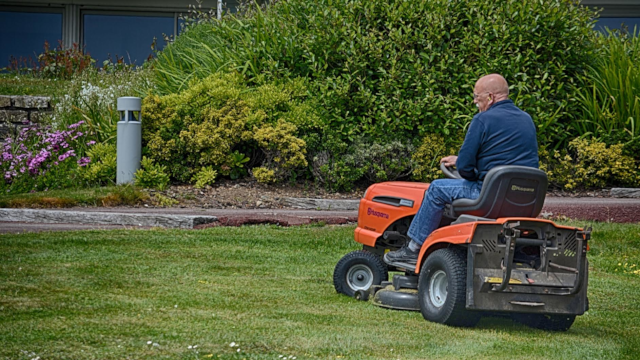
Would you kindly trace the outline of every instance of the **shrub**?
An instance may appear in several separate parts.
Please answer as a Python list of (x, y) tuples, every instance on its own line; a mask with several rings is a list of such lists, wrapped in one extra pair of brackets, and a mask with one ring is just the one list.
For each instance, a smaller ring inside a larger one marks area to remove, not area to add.
[[(281, 84), (271, 84), (250, 88), (239, 74), (227, 74), (217, 73), (199, 82), (193, 82), (188, 89), (180, 93), (161, 97), (156, 95), (145, 98), (143, 102), (143, 112), (147, 121), (143, 121), (143, 141), (150, 156), (168, 169), (169, 174), (177, 181), (189, 182), (196, 172), (204, 166), (210, 166), (219, 173), (238, 176), (246, 174), (244, 167), (249, 161), (273, 170), (277, 179), (285, 179), (292, 170), (306, 166), (305, 154), (306, 142), (297, 136), (298, 128), (308, 129), (307, 124), (316, 120), (315, 111), (304, 102), (303, 82), (295, 80)], [(247, 159), (252, 153), (257, 159)], [(306, 112), (300, 111), (301, 106)]]
[(151, 158), (144, 156), (141, 161), (141, 169), (137, 170), (135, 174), (135, 185), (145, 188), (164, 190), (168, 187), (170, 179), (168, 174), (166, 174), (166, 166), (155, 164)]
[(217, 171), (210, 166), (206, 167), (202, 167), (200, 171), (194, 175), (193, 181), (195, 181), (195, 188), (202, 188), (208, 185), (213, 185), (217, 176)]
[(335, 191), (345, 190), (346, 191), (351, 191), (359, 179), (361, 179), (365, 172), (363, 168), (357, 166), (356, 160), (352, 154), (335, 155), (328, 151), (322, 151), (315, 154), (313, 158), (313, 174), (316, 180), (323, 184), (329, 189)]
[[(363, 177), (370, 182), (389, 181), (408, 178), (411, 173), (411, 154), (414, 149), (412, 145), (397, 141), (381, 144), (365, 138), (358, 138), (349, 148), (336, 154), (327, 150), (316, 153), (313, 159), (313, 173), (316, 180), (333, 190), (345, 190), (350, 191), (357, 182)], [(327, 148), (341, 148), (329, 143)]]
[(117, 156), (116, 147), (114, 144), (100, 143), (95, 145), (87, 152), (90, 162), (86, 168), (80, 171), (81, 177), (89, 185), (107, 185), (115, 183), (116, 179), (117, 163), (116, 165)]
[(541, 152), (542, 164), (541, 168), (547, 172), (551, 184), (569, 190), (580, 188), (600, 188), (610, 185), (636, 185), (640, 178), (639, 169), (633, 158), (622, 154), (623, 144), (618, 144), (607, 147), (606, 144), (595, 139), (590, 140), (578, 138), (570, 141), (568, 151), (561, 151), (555, 150), (551, 156), (544, 148)]
[(275, 173), (274, 170), (272, 170), (262, 167), (258, 167), (253, 169), (252, 170), (253, 175), (258, 182), (267, 184), (268, 183), (272, 183), (276, 181)]
[(275, 178), (285, 178), (288, 170), (294, 169), (307, 166), (307, 162), (305, 157), (306, 149), (306, 145), (305, 141), (296, 137), (296, 126), (283, 120), (279, 120), (276, 125), (267, 125), (260, 128), (256, 128), (253, 136), (258, 145), (263, 149), (266, 158), (263, 163), (268, 168), (276, 170), (280, 175)]
[(179, 203), (180, 202), (175, 199), (165, 196), (161, 194), (155, 194), (154, 198), (153, 196), (153, 201), (155, 205), (163, 207), (170, 207), (179, 204)]
[(228, 158), (226, 163), (220, 167), (221, 174), (225, 176), (229, 176), (233, 180), (243, 177), (247, 175), (247, 171), (244, 165), (249, 162), (250, 158), (241, 153), (237, 149), (233, 153), (229, 154)]
[(410, 144), (406, 144), (400, 141), (394, 141), (384, 144), (359, 140), (354, 144), (354, 155), (355, 161), (364, 171), (364, 178), (371, 182), (389, 181), (408, 178), (411, 173), (411, 154), (415, 148)]
[(42, 128), (36, 125), (25, 127), (20, 131), (15, 139), (10, 138), (6, 139), (0, 158), (0, 171), (3, 176), (3, 180), (0, 184), (0, 190), (15, 193), (72, 187), (76, 185), (76, 168), (87, 165), (90, 160), (80, 156), (82, 155), (77, 149), (85, 140), (83, 122), (70, 125), (67, 130), (58, 130), (54, 131), (49, 127)]

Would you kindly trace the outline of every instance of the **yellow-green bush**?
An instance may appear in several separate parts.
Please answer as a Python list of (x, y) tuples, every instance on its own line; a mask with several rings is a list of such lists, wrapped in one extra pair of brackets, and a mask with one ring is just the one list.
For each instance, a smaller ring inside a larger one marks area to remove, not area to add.
[(272, 183), (276, 181), (275, 173), (274, 170), (272, 170), (262, 167), (257, 167), (252, 170), (253, 174), (253, 175), (258, 182), (267, 184), (268, 183)]
[(569, 143), (568, 151), (555, 150), (552, 154), (542, 148), (540, 152), (541, 169), (547, 172), (551, 184), (569, 190), (580, 188), (600, 188), (613, 185), (624, 185), (637, 186), (640, 179), (640, 174), (638, 166), (633, 158), (623, 154), (623, 144), (618, 144), (607, 147), (606, 144), (595, 139), (589, 139), (576, 138)]
[(440, 169), (440, 159), (447, 156), (457, 154), (457, 150), (447, 144), (442, 136), (437, 134), (428, 134), (423, 140), (416, 152), (412, 155), (413, 165), (413, 178), (420, 181), (426, 182), (430, 182), (436, 179), (444, 177)]
[(153, 160), (144, 156), (141, 161), (141, 168), (135, 172), (135, 185), (145, 188), (152, 188), (160, 190), (164, 190), (168, 187), (170, 179), (168, 174), (166, 174), (166, 167), (159, 164), (155, 164)]
[[(143, 123), (143, 142), (152, 158), (166, 167), (172, 178), (184, 182), (189, 182), (202, 167), (210, 167), (219, 174), (242, 174), (242, 171), (230, 171), (248, 163), (261, 166), (273, 171), (277, 180), (285, 179), (297, 168), (306, 167), (306, 142), (297, 133), (307, 131), (318, 121), (312, 106), (305, 102), (304, 80), (298, 79), (279, 84), (269, 84), (253, 87), (247, 86), (241, 75), (233, 73), (216, 73), (201, 81), (192, 83), (190, 87), (181, 93), (164, 96), (149, 95), (143, 102), (143, 111), (146, 119)], [(247, 162), (245, 157), (254, 157)]]
[(115, 181), (117, 168), (116, 160), (117, 156), (115, 144), (102, 143), (98, 143), (88, 150), (87, 154), (91, 161), (86, 167), (79, 169), (80, 175), (82, 179), (91, 185), (102, 185), (116, 182)]
[(202, 188), (208, 185), (213, 185), (217, 176), (217, 171), (210, 166), (206, 167), (203, 167), (199, 172), (195, 174), (192, 180), (193, 182), (195, 179), (195, 188)]

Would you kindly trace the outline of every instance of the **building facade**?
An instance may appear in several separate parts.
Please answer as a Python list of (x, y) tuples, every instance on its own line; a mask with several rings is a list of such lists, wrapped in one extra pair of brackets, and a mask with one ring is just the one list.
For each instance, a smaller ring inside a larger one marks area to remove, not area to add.
[[(155, 37), (160, 48), (164, 46), (163, 35), (171, 36), (178, 33), (181, 21), (178, 16), (187, 13), (190, 4), (196, 4), (196, 0), (0, 0), (0, 68), (7, 66), (10, 57), (21, 58), (33, 57), (42, 52), (45, 41), (53, 48), (61, 41), (67, 48), (73, 44), (82, 44), (87, 52), (100, 64), (107, 58), (124, 57), (125, 62), (130, 63), (142, 64), (152, 52), (151, 45)], [(203, 0), (203, 10), (217, 9), (217, 0)], [(229, 9), (234, 10), (238, 1), (225, 0), (225, 11)]]
[[(34, 58), (42, 52), (45, 41), (55, 48), (60, 40), (66, 46), (81, 44), (90, 55), (100, 64), (108, 58), (123, 57), (127, 63), (142, 64), (152, 52), (151, 47), (154, 38), (158, 39), (157, 43), (160, 48), (164, 45), (163, 37), (177, 34), (180, 27), (180, 14), (187, 12), (189, 4), (195, 4), (196, 0), (0, 0), (0, 68), (7, 66), (11, 56), (18, 58)], [(631, 29), (637, 26), (640, 30), (640, 0), (582, 0), (582, 4), (603, 9), (598, 27), (618, 28), (623, 24)], [(203, 0), (203, 9), (217, 9), (217, 0)], [(225, 10), (233, 11), (237, 5), (237, 0), (225, 0)]]

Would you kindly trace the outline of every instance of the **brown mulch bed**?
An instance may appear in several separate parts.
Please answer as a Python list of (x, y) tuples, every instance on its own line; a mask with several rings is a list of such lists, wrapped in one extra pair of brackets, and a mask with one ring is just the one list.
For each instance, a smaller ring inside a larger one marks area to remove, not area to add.
[(158, 204), (156, 193), (179, 202), (174, 206), (226, 209), (280, 209), (290, 207), (284, 198), (308, 198), (331, 199), (358, 199), (362, 197), (365, 189), (359, 189), (349, 192), (331, 192), (310, 182), (290, 183), (267, 185), (258, 183), (254, 181), (240, 181), (220, 180), (214, 185), (199, 189), (189, 185), (182, 185), (172, 186), (164, 191), (148, 190), (151, 198), (146, 205), (153, 206)]

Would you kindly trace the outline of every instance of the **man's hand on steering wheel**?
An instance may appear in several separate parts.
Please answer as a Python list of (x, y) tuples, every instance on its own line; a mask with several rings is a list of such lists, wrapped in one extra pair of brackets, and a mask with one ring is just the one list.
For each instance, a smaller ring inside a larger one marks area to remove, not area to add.
[(451, 167), (455, 166), (458, 157), (454, 155), (453, 155), (442, 158), (440, 161), (442, 163), (447, 167)]
[(452, 156), (448, 156), (441, 159), (440, 164), (441, 171), (444, 173), (447, 178), (456, 179), (460, 179), (462, 178), (459, 174), (457, 170), (453, 169), (456, 163), (458, 157), (454, 155), (450, 155)]

